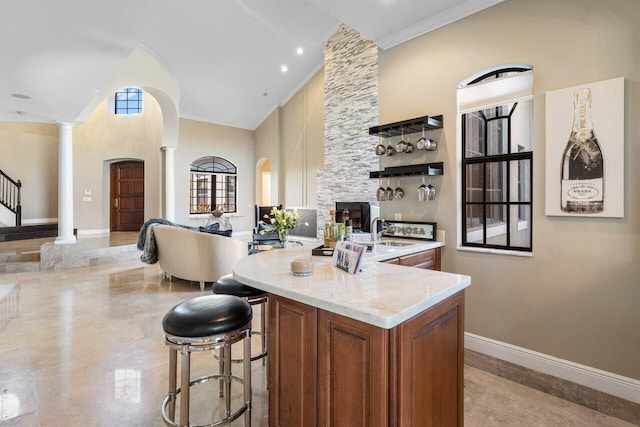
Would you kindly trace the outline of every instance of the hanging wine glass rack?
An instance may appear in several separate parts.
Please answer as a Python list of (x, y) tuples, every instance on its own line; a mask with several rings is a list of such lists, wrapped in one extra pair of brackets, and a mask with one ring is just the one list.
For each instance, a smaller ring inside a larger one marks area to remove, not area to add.
[(369, 134), (384, 137), (400, 136), (404, 131), (404, 134), (408, 134), (422, 131), (424, 129), (425, 131), (443, 128), (443, 115), (438, 115), (436, 116), (426, 116), (387, 124), (376, 126), (369, 128)]
[(432, 176), (439, 175), (443, 175), (443, 162), (437, 162), (433, 163), (426, 163), (400, 166), (388, 167), (379, 171), (369, 171), (370, 178), (395, 177), (405, 176), (424, 175)]

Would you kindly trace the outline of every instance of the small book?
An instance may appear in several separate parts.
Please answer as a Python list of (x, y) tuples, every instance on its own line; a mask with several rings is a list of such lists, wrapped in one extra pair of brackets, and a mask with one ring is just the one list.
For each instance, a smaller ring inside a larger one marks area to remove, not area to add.
[(359, 271), (362, 257), (367, 248), (366, 246), (347, 241), (341, 241), (336, 243), (336, 246), (333, 252), (333, 256), (332, 260), (336, 267), (352, 274), (356, 274)]

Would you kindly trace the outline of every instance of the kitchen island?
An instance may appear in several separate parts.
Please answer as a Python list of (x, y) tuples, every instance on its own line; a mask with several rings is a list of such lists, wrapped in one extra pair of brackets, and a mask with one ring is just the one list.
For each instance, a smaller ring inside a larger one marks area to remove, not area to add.
[(315, 265), (313, 277), (294, 277), (290, 272), (290, 260), (302, 251), (298, 248), (267, 251), (240, 260), (234, 267), (234, 277), (243, 283), (269, 292), (271, 296), (269, 319), (269, 425), (286, 427), (313, 426), (411, 426), (425, 425), (461, 426), (463, 422), (463, 375), (464, 289), (471, 283), (468, 276), (401, 266), (379, 262), (421, 248), (375, 249), (365, 260), (363, 270), (355, 276), (337, 269), (328, 257), (314, 257)]

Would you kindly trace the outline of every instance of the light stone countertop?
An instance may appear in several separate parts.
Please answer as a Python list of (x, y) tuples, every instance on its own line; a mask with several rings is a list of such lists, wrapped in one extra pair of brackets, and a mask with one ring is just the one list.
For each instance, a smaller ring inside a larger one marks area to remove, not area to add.
[(235, 278), (245, 284), (283, 297), (380, 327), (390, 329), (444, 300), (470, 285), (472, 279), (468, 276), (389, 264), (380, 261), (442, 246), (441, 242), (425, 242), (397, 239), (383, 239), (412, 243), (408, 246), (394, 247), (376, 245), (374, 249), (365, 255), (361, 272), (353, 275), (336, 268), (332, 263), (332, 257), (314, 256), (314, 274), (309, 277), (296, 277), (290, 273), (290, 262), (294, 257), (310, 251), (312, 245), (266, 251), (243, 258), (234, 265), (233, 273)]

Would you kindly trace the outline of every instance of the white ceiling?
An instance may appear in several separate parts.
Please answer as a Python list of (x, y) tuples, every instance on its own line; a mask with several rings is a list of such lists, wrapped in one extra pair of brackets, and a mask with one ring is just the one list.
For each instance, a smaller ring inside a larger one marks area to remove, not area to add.
[[(373, 39), (381, 48), (386, 49), (505, 0), (136, 0), (1, 0), (0, 8), (0, 121), (74, 121), (133, 50), (142, 46), (160, 60), (174, 77), (180, 88), (179, 115), (183, 117), (253, 130), (277, 105), (281, 105), (323, 65), (323, 44), (342, 22)], [(15, 98), (12, 94), (27, 94), (31, 99)], [(298, 47), (305, 49), (302, 55), (295, 53)], [(287, 65), (288, 72), (281, 72), (282, 65)]]

